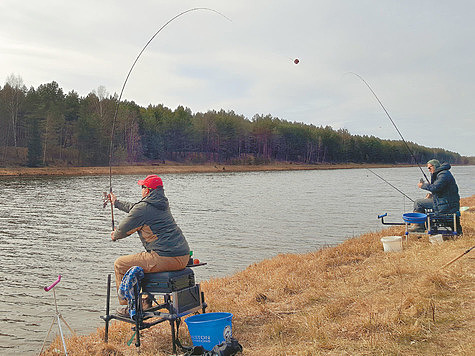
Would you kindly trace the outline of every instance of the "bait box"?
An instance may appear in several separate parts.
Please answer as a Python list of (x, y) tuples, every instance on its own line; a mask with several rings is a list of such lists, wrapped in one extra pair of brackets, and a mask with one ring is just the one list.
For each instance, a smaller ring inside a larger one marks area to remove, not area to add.
[(194, 272), (188, 267), (184, 269), (177, 271), (171, 271), (151, 273), (145, 273), (145, 275), (141, 282), (142, 290), (143, 292), (156, 293), (169, 293), (193, 286), (195, 285), (195, 279)]

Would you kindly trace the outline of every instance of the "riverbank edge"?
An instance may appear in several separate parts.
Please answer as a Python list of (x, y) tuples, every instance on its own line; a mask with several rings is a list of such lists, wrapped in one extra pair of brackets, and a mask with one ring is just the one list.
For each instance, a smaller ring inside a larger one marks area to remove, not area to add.
[(159, 174), (202, 173), (233, 172), (283, 171), (314, 170), (353, 169), (411, 167), (415, 165), (401, 164), (359, 164), (355, 163), (339, 164), (304, 164), (282, 163), (259, 165), (225, 165), (217, 164), (195, 165), (190, 165), (171, 163), (164, 164), (134, 165), (114, 166), (110, 167), (106, 166), (90, 167), (64, 167), (60, 166), (54, 167), (8, 167), (0, 168), (0, 177), (41, 176), (77, 176), (100, 175), (123, 175), (146, 174), (154, 173)]

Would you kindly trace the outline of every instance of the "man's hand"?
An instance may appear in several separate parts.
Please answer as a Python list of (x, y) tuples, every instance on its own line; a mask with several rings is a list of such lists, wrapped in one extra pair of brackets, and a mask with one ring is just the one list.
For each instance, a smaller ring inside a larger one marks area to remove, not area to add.
[(423, 184), (422, 182), (419, 182), (418, 185), (419, 188), (421, 188)]
[(112, 192), (108, 194), (109, 201), (114, 205), (114, 204), (117, 199), (117, 198)]
[(116, 238), (115, 240), (114, 236), (116, 229), (113, 229), (115, 230), (111, 232), (111, 239), (112, 241), (116, 241)]

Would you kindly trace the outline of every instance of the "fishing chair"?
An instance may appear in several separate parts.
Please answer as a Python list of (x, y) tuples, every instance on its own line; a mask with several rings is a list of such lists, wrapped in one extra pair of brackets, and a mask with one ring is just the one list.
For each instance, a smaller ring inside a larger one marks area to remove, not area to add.
[(395, 222), (385, 222), (384, 219), (388, 214), (386, 213), (378, 216), (383, 225), (405, 225), (405, 231), (406, 243), (408, 237), (411, 233), (408, 228), (409, 224), (424, 224), (426, 228), (427, 232), (412, 232), (418, 235), (424, 234), (431, 235), (441, 234), (444, 236), (456, 236), (462, 234), (462, 228), (460, 222), (460, 212), (448, 214), (436, 214), (430, 209), (426, 209), (426, 213), (407, 213), (403, 214), (403, 223)]
[(460, 210), (454, 213), (446, 214), (437, 214), (431, 209), (426, 209), (427, 219), (427, 227), (429, 235), (438, 234), (455, 236), (458, 235), (462, 235), (462, 229), (460, 221)]
[[(149, 273), (145, 273), (144, 277), (136, 287), (136, 293), (135, 304), (136, 314), (134, 319), (120, 315), (114, 314), (110, 314), (110, 304), (111, 274), (108, 275), (107, 286), (106, 315), (101, 317), (105, 322), (105, 331), (104, 342), (108, 343), (108, 333), (109, 321), (114, 319), (135, 325), (131, 328), (135, 333), (127, 344), (130, 345), (134, 337), (136, 338), (135, 346), (140, 348), (140, 330), (146, 329), (163, 322), (168, 321), (171, 327), (171, 333), (173, 353), (177, 354), (177, 345), (183, 349), (187, 349), (181, 345), (178, 336), (178, 332), (182, 317), (200, 310), (204, 313), (207, 306), (204, 300), (204, 293), (200, 290), (200, 285), (195, 283), (194, 272), (188, 267), (180, 271)], [(143, 310), (142, 303), (142, 296), (146, 296), (155, 302), (155, 306), (147, 310)], [(198, 265), (204, 265), (207, 263), (201, 263)]]

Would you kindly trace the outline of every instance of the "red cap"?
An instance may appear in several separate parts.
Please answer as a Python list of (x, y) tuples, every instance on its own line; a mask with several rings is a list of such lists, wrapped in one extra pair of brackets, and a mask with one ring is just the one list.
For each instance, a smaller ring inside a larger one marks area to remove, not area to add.
[(163, 187), (163, 183), (161, 178), (159, 176), (155, 175), (149, 175), (143, 180), (139, 180), (138, 183), (140, 185), (146, 186), (146, 187), (151, 189), (155, 189), (160, 186)]

